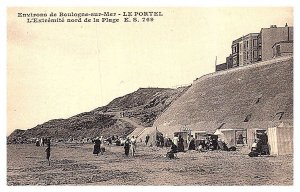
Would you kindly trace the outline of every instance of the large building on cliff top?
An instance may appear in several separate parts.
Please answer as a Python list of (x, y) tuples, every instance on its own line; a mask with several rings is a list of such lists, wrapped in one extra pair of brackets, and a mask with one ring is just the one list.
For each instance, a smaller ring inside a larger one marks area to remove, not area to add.
[(276, 57), (284, 56), (293, 54), (293, 27), (289, 27), (286, 23), (286, 27), (278, 27), (275, 25), (271, 25), (270, 28), (262, 28), (260, 33), (250, 33), (237, 39), (233, 41), (231, 47), (232, 53), (226, 58), (226, 62), (218, 65), (216, 65), (216, 71), (226, 70), (235, 67), (243, 66), (258, 62), (259, 61), (264, 61), (269, 60)]

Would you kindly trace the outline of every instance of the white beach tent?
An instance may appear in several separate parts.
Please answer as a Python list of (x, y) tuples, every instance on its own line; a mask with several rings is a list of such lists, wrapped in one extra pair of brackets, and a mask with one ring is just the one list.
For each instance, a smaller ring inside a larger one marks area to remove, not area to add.
[(293, 126), (288, 125), (283, 123), (280, 124), (280, 125), (276, 127), (268, 128), (268, 142), (270, 146), (270, 154), (273, 155), (284, 155), (293, 154)]
[(218, 135), (218, 139), (219, 139), (224, 142), (226, 143), (226, 139), (224, 133), (221, 133), (223, 132), (219, 129), (217, 129), (214, 133), (214, 135)]

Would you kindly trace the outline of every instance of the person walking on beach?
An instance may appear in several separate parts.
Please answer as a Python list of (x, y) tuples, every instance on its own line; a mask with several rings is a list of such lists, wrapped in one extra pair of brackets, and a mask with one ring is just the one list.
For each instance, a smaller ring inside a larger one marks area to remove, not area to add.
[(40, 146), (44, 146), (43, 143), (43, 138), (40, 138)]
[(51, 141), (47, 142), (47, 147), (45, 151), (46, 153), (46, 158), (49, 164), (50, 167), (50, 153), (51, 151), (50, 146), (50, 142)]
[(180, 152), (184, 152), (184, 140), (181, 135), (179, 135), (178, 146), (178, 151)]
[(130, 143), (129, 137), (127, 137), (124, 144), (125, 154), (127, 157), (129, 155)]
[(150, 138), (149, 134), (148, 136), (147, 134), (145, 141), (146, 147), (148, 143), (148, 142)]
[(40, 146), (40, 143), (38, 137), (36, 140), (36, 146)]
[(99, 137), (96, 137), (94, 141), (95, 144), (94, 145), (93, 155), (94, 153), (95, 155), (96, 153), (97, 157), (100, 152), (101, 141), (100, 141)]
[(188, 150), (195, 150), (195, 138), (194, 140), (193, 135), (191, 135), (191, 141), (190, 139)]
[(100, 152), (102, 156), (103, 154), (103, 153), (105, 150), (104, 144), (105, 140), (104, 140), (103, 136), (100, 136)]
[(134, 157), (135, 156), (136, 146), (136, 139), (133, 135), (130, 141), (131, 146), (130, 147), (132, 156)]
[(42, 140), (42, 146), (45, 146), (46, 138), (43, 137)]

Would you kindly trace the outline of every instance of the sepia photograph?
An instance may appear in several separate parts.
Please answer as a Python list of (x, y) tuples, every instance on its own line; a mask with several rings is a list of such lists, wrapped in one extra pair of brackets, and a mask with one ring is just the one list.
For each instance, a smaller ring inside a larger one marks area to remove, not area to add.
[(7, 94), (6, 114), (6, 185), (10, 187), (19, 186), (223, 186), (294, 186), (294, 83), (294, 8), (290, 6), (264, 7), (254, 6), (242, 7), (59, 7), (11, 6), (6, 8), (7, 32), (6, 90)]

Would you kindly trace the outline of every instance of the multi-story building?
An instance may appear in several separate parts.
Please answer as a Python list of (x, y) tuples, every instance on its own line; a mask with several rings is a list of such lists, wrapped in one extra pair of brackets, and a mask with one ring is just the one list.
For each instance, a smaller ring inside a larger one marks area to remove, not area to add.
[(259, 49), (259, 56), (261, 61), (263, 61), (268, 60), (273, 58), (273, 47), (275, 43), (280, 42), (292, 42), (293, 40), (293, 27), (289, 27), (286, 23), (285, 27), (278, 27), (275, 25), (271, 25), (270, 28), (262, 28), (258, 37)]
[(223, 66), (216, 66), (216, 71), (224, 70), (232, 68), (251, 64), (259, 61), (263, 61), (271, 59), (275, 57), (283, 56), (288, 55), (293, 55), (293, 27), (289, 27), (286, 23), (285, 27), (278, 27), (275, 25), (271, 25), (270, 28), (262, 28), (260, 33), (250, 33), (237, 39), (233, 41), (231, 46), (232, 52), (226, 59), (226, 63), (220, 64)]
[(232, 61), (233, 67), (237, 67), (240, 66), (241, 63), (240, 62), (241, 57), (240, 52), (241, 52), (240, 49), (240, 43), (241, 45), (243, 41), (243, 37), (240, 38), (235, 40), (232, 43), (231, 50), (232, 48)]
[(257, 33), (250, 33), (246, 35), (237, 39), (232, 42), (232, 51), (233, 63), (233, 67), (235, 67), (247, 65), (258, 61), (258, 40), (257, 38), (259, 34)]

